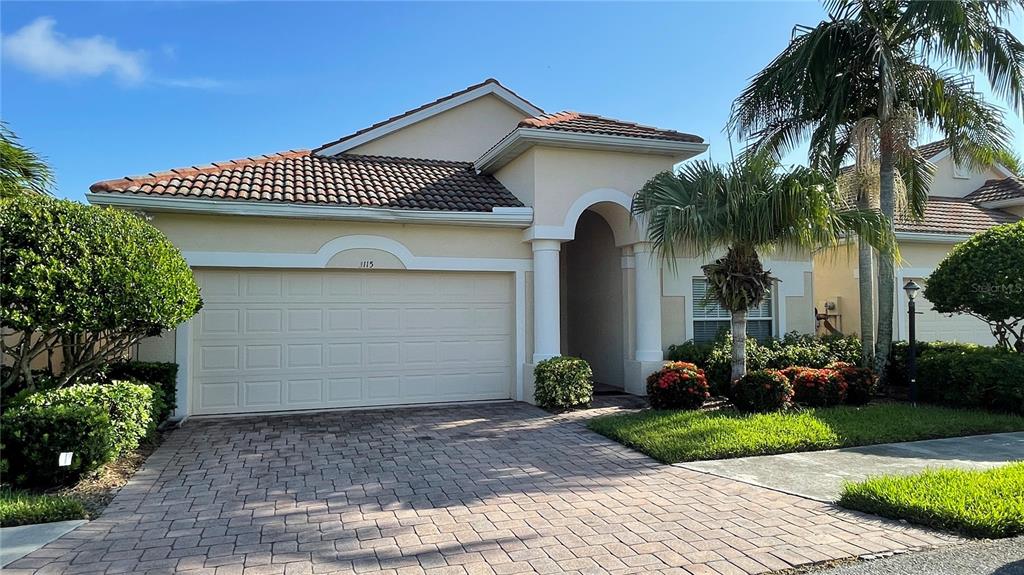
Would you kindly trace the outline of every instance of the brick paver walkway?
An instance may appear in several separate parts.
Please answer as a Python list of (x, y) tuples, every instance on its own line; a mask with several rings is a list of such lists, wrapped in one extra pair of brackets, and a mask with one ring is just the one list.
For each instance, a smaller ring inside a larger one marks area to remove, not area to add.
[(9, 566), (9, 571), (88, 573), (296, 574), (345, 572), (448, 573), (658, 572), (725, 575), (764, 572), (823, 560), (935, 546), (951, 540), (934, 533), (842, 511), (824, 504), (701, 473), (663, 465), (584, 429), (579, 416), (556, 417), (525, 404), (507, 404), (330, 413), (191, 421), (170, 436), (100, 518)]

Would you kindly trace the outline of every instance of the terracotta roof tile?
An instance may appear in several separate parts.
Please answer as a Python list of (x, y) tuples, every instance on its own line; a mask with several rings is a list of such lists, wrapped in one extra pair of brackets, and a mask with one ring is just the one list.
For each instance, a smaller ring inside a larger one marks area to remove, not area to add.
[(966, 196), (967, 200), (978, 203), (997, 201), (1017, 198), (1024, 199), (1024, 178), (1014, 176), (1001, 179), (992, 179), (987, 181), (979, 188)]
[(91, 192), (138, 194), (168, 197), (229, 199), (286, 203), (405, 209), (487, 212), (496, 207), (519, 207), (523, 204), (492, 176), (475, 173), (471, 163), (450, 161), (346, 154), (331, 158), (314, 155), (305, 150), (211, 164), (207, 167), (178, 168), (165, 172), (98, 182), (90, 187)]
[(531, 117), (520, 121), (519, 127), (526, 128), (546, 129), (564, 131), (663, 140), (703, 143), (703, 139), (698, 136), (671, 130), (667, 130), (595, 115), (585, 114), (569, 111)]
[(897, 217), (896, 224), (897, 231), (908, 232), (950, 234), (971, 234), (982, 231), (994, 226), (1017, 221), (1018, 217), (1006, 211), (983, 208), (963, 198), (954, 198), (931, 196), (927, 202), (923, 219), (918, 221), (903, 217)]
[(920, 154), (926, 159), (930, 159), (937, 155), (948, 147), (947, 140), (941, 140), (918, 146), (917, 149)]

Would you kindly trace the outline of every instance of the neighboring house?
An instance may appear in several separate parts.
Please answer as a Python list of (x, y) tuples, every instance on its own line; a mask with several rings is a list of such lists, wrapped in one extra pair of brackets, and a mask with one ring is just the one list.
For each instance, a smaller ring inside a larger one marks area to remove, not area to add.
[[(911, 278), (924, 287), (927, 278), (954, 246), (976, 233), (997, 225), (1016, 221), (1024, 216), (1024, 180), (998, 164), (979, 173), (955, 165), (944, 140), (919, 147), (920, 151), (936, 168), (923, 219), (919, 221), (903, 218), (896, 221), (896, 229), (902, 261), (897, 269), (897, 302), (894, 332), (897, 339), (906, 339), (908, 324), (906, 299), (901, 288)], [(830, 323), (844, 333), (858, 333), (860, 328), (857, 254), (855, 249), (842, 249), (815, 255), (814, 291), (818, 312), (826, 316)], [(990, 345), (995, 343), (987, 324), (968, 315), (944, 315), (933, 311), (930, 303), (920, 293), (917, 307), (916, 334), (920, 340), (973, 342)]]
[[(169, 335), (142, 343), (139, 358), (179, 362), (178, 415), (505, 399), (532, 400), (532, 372), (536, 362), (561, 354), (579, 355), (592, 363), (597, 381), (643, 394), (645, 376), (660, 366), (666, 345), (718, 332), (728, 317), (703, 304), (702, 261), (680, 258), (673, 267), (659, 260), (630, 212), (632, 195), (652, 176), (707, 149), (699, 136), (572, 112), (547, 113), (494, 80), (488, 80), (309, 151), (293, 151), (101, 182), (91, 186), (90, 203), (143, 211), (184, 253), (201, 285), (205, 306), (198, 316)], [(782, 280), (751, 324), (758, 334), (815, 330), (810, 256), (777, 254), (767, 265)]]

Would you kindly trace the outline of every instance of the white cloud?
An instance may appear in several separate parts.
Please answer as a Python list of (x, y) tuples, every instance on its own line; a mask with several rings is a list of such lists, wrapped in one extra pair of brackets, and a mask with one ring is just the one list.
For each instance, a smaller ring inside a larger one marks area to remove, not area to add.
[(113, 40), (100, 36), (71, 38), (55, 31), (56, 20), (48, 17), (40, 17), (19, 30), (2, 38), (3, 55), (15, 64), (34, 73), (55, 78), (80, 76), (95, 77), (110, 73), (125, 83), (134, 84), (142, 83), (145, 75), (143, 51), (126, 51), (119, 48)]
[(205, 90), (216, 90), (225, 88), (226, 84), (220, 80), (204, 77), (192, 77), (190, 78), (168, 78), (156, 80), (157, 83), (164, 86), (180, 88), (187, 88)]
[[(73, 38), (55, 31), (56, 21), (50, 17), (40, 17), (13, 33), (4, 35), (0, 40), (4, 59), (30, 72), (50, 78), (97, 77), (109, 74), (125, 84), (135, 86), (147, 84), (173, 88), (209, 90), (220, 90), (228, 86), (222, 81), (206, 77), (163, 78), (150, 73), (145, 66), (147, 53), (141, 50), (131, 51), (120, 49), (114, 40), (101, 36)], [(159, 49), (166, 58), (174, 60), (177, 54), (174, 46), (165, 44)]]

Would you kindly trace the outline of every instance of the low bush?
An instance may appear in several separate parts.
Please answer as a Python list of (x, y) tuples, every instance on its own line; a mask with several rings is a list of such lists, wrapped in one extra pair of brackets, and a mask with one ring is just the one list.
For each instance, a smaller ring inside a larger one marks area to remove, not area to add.
[(869, 403), (877, 390), (878, 381), (876, 376), (872, 370), (843, 362), (836, 362), (828, 365), (827, 369), (833, 369), (846, 385), (846, 403), (852, 405), (863, 405)]
[[(4, 412), (0, 419), (0, 426), (3, 430), (2, 450), (6, 471), (5, 480), (16, 486), (28, 486), (40, 488), (71, 483), (96, 470), (115, 456), (115, 438), (108, 411), (100, 405), (52, 404), (27, 402)], [(59, 455), (64, 452), (73, 452), (71, 466), (59, 467)]]
[[(888, 363), (885, 370), (885, 381), (887, 386), (896, 387), (909, 387), (907, 367), (907, 360), (909, 352), (909, 343), (905, 341), (897, 341), (892, 344)], [(917, 355), (919, 359), (927, 351), (947, 351), (951, 352), (964, 351), (969, 351), (983, 347), (976, 344), (951, 342), (928, 342), (918, 341), (917, 346)]]
[(734, 382), (732, 390), (733, 402), (738, 409), (747, 412), (767, 412), (780, 410), (788, 406), (793, 396), (793, 388), (788, 378), (777, 370), (756, 370), (747, 373), (744, 377)]
[(83, 519), (87, 517), (87, 512), (81, 501), (71, 497), (30, 493), (28, 492), (5, 489), (0, 491), (0, 527), (7, 527), (70, 520)]
[(159, 425), (169, 417), (176, 405), (176, 393), (178, 364), (169, 362), (154, 362), (126, 361), (111, 364), (108, 368), (106, 376), (110, 380), (132, 380), (149, 385), (154, 390), (154, 422)]
[(25, 405), (42, 406), (70, 405), (84, 407), (97, 407), (107, 414), (111, 428), (113, 440), (111, 445), (115, 456), (129, 452), (137, 448), (141, 440), (151, 431), (153, 424), (153, 391), (149, 386), (125, 381), (118, 381), (104, 384), (81, 384), (34, 394), (25, 399)]
[(667, 356), (668, 361), (676, 361), (692, 363), (698, 366), (702, 366), (707, 365), (710, 354), (714, 347), (714, 344), (710, 342), (696, 342), (691, 339), (683, 343), (670, 345), (668, 349)]
[(658, 371), (649, 375), (646, 381), (648, 400), (651, 406), (656, 409), (692, 409), (699, 408), (710, 395), (709, 388), (704, 372), (695, 365), (687, 362), (670, 362)]
[[(860, 361), (861, 348), (859, 339), (855, 336), (831, 336), (819, 337), (803, 334), (789, 333), (781, 339), (775, 339), (763, 344), (753, 339), (747, 339), (747, 370), (776, 369), (780, 370), (793, 366), (803, 366), (813, 368), (823, 368), (832, 363), (837, 362), (856, 364)], [(715, 393), (727, 396), (731, 391), (731, 338), (724, 336), (715, 342), (707, 354), (706, 363), (701, 364)]]
[(922, 353), (918, 361), (918, 376), (920, 399), (927, 402), (959, 407), (981, 407), (989, 410), (1024, 414), (1024, 355), (1003, 349), (959, 345), (957, 346), (932, 346)]
[(792, 382), (794, 393), (794, 401), (807, 405), (817, 407), (822, 407), (840, 405), (845, 401), (847, 392), (847, 385), (834, 369), (816, 369), (810, 368), (797, 371), (793, 377)]
[(555, 357), (538, 363), (534, 368), (535, 386), (534, 399), (538, 406), (547, 409), (566, 409), (590, 405), (593, 395), (592, 369), (585, 360), (573, 357)]

